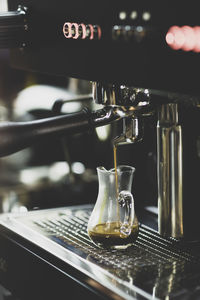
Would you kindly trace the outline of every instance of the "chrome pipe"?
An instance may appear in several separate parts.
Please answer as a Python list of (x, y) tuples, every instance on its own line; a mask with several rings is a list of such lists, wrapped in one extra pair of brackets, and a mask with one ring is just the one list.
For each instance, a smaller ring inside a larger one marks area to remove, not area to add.
[(162, 105), (158, 113), (157, 136), (157, 163), (158, 185), (158, 229), (160, 234), (166, 236), (170, 236), (175, 238), (179, 238), (183, 237), (183, 190), (183, 173), (182, 166), (183, 162), (182, 155), (182, 129), (178, 122), (178, 104), (172, 103)]

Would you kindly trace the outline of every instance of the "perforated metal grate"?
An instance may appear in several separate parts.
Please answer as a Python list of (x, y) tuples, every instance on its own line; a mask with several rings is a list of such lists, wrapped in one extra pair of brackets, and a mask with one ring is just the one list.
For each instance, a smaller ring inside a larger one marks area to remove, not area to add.
[(116, 278), (118, 278), (122, 283), (137, 286), (154, 297), (161, 299), (170, 296), (170, 299), (191, 299), (182, 297), (200, 294), (199, 290), (200, 282), (200, 249), (199, 245), (189, 245), (174, 239), (161, 237), (157, 232), (141, 224), (138, 238), (134, 245), (124, 250), (110, 250), (97, 248), (90, 240), (87, 233), (87, 224), (91, 210), (75, 210), (69, 215), (61, 214), (54, 218), (50, 217), (46, 217), (34, 220), (34, 224), (43, 232), (53, 240), (64, 247), (71, 248), (73, 252), (79, 255), (83, 258), (106, 270)]

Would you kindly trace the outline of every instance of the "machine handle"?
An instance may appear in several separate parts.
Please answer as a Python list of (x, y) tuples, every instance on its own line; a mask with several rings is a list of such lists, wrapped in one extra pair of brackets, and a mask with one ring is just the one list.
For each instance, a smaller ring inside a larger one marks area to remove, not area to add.
[(130, 235), (133, 227), (135, 214), (134, 205), (134, 201), (133, 196), (129, 191), (123, 190), (119, 193), (118, 198), (118, 200), (121, 207), (124, 207), (125, 212), (124, 217), (124, 219), (121, 224), (120, 231), (123, 236), (126, 237)]
[(9, 155), (30, 146), (36, 142), (46, 139), (57, 137), (64, 135), (87, 131), (92, 127), (90, 120), (91, 112), (87, 109), (83, 109), (82, 111), (70, 114), (43, 119), (26, 122), (12, 122), (0, 123), (0, 157)]
[(27, 24), (26, 23), (26, 8), (19, 6), (17, 10), (15, 11), (1, 12), (0, 15), (0, 48), (9, 48), (22, 47), (25, 42), (25, 35), (28, 28)]
[(84, 108), (82, 111), (65, 115), (47, 118), (33, 121), (25, 122), (5, 122), (0, 123), (0, 157), (9, 155), (30, 146), (35, 143), (45, 139), (69, 135), (77, 133), (81, 133), (97, 127), (106, 125), (118, 120), (126, 116), (125, 112), (121, 109), (117, 107), (106, 107), (95, 111), (91, 111), (87, 108)]

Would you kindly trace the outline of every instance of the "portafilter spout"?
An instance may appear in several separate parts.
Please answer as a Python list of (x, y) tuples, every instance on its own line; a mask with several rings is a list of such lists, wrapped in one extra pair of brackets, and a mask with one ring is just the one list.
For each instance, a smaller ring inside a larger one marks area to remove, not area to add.
[(113, 143), (115, 145), (121, 145), (125, 144), (134, 143), (142, 140), (143, 134), (143, 117), (148, 116), (152, 114), (152, 106), (151, 106), (149, 90), (122, 85), (116, 84), (111, 84), (95, 82), (93, 85), (93, 97), (96, 103), (104, 105), (106, 107), (114, 107), (122, 109), (125, 113), (123, 119), (123, 132), (118, 136), (114, 138)]

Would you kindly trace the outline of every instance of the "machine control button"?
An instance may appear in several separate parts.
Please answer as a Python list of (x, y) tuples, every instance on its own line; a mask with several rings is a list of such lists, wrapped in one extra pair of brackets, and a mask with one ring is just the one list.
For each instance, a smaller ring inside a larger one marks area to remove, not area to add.
[(101, 29), (99, 25), (86, 24), (82, 23), (81, 24), (69, 22), (65, 22), (63, 26), (63, 33), (66, 39), (80, 39), (84, 40), (86, 39), (93, 40), (97, 40), (101, 39)]
[(141, 42), (150, 32), (150, 28), (145, 27), (147, 26), (142, 26), (120, 25), (114, 25), (112, 29), (112, 39), (118, 41), (132, 41)]

